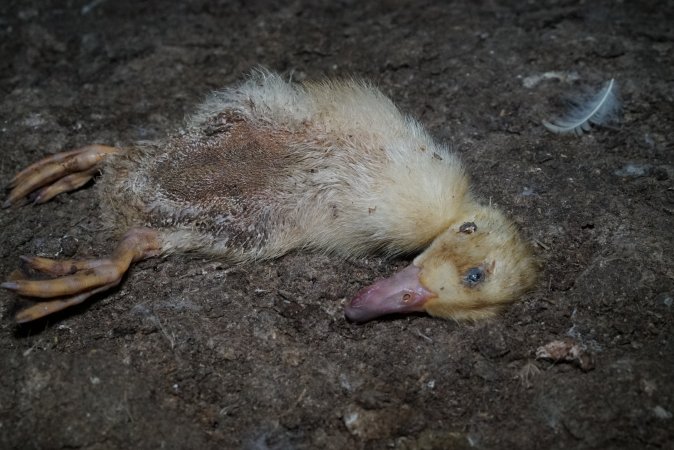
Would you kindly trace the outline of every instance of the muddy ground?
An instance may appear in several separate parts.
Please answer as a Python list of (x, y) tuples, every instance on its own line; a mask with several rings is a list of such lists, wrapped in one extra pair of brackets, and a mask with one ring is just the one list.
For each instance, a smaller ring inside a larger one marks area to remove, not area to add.
[[(176, 128), (207, 92), (237, 80), (258, 63), (300, 79), (354, 73), (373, 80), (405, 111), (419, 118), (438, 139), (449, 143), (464, 159), (479, 194), (514, 217), (545, 263), (538, 287), (494, 320), (472, 324), (411, 316), (355, 325), (343, 319), (343, 303), (361, 287), (407, 264), (375, 258), (351, 260), (296, 253), (275, 261), (237, 267), (211, 260), (171, 257), (137, 264), (119, 288), (57, 318), (18, 328), (12, 321), (20, 299), (0, 291), (0, 448), (245, 448), (249, 449), (674, 448), (674, 267), (674, 144), (674, 1), (422, 2), (295, 2), (270, 6), (265, 2), (190, 1), (182, 2), (4, 0), (0, 5), (0, 179), (5, 184), (17, 169), (46, 154), (93, 142), (123, 146), (137, 140), (157, 138)], [(95, 257), (113, 248), (103, 237), (94, 189), (83, 189), (41, 206), (0, 211), (0, 275), (5, 279), (24, 254)], [(621, 121), (581, 137), (553, 135), (540, 122), (563, 111), (573, 93), (595, 90), (612, 77), (618, 81), (624, 105)], [(536, 349), (550, 342), (565, 339), (579, 345), (584, 363), (536, 360)]]

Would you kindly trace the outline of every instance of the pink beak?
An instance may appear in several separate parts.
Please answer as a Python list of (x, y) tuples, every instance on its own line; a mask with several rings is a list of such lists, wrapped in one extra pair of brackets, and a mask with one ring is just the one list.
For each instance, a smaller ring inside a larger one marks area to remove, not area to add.
[(346, 307), (345, 314), (350, 321), (363, 322), (388, 314), (399, 313), (423, 312), (425, 302), (436, 295), (425, 288), (419, 280), (420, 268), (411, 265), (389, 278), (377, 281), (373, 284), (360, 290)]

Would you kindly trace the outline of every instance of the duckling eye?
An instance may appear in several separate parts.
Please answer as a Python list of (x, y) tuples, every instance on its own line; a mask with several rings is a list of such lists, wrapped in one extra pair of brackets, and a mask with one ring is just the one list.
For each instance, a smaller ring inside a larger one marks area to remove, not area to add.
[(485, 276), (484, 272), (482, 268), (476, 267), (477, 268), (472, 268), (468, 270), (464, 278), (464, 283), (469, 287), (473, 287), (484, 280)]

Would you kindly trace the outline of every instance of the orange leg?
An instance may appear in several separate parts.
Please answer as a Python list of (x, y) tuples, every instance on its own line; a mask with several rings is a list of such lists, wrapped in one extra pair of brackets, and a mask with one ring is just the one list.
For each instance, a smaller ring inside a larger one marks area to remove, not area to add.
[(122, 149), (101, 145), (91, 145), (66, 152), (58, 153), (45, 158), (31, 165), (20, 172), (11, 180), (8, 186), (11, 191), (2, 206), (3, 208), (24, 203), (26, 197), (35, 192), (35, 203), (44, 203), (59, 194), (79, 188), (95, 176), (99, 169), (101, 163), (108, 155), (121, 153)]
[(159, 255), (161, 248), (161, 241), (157, 231), (147, 228), (133, 228), (126, 233), (111, 256), (107, 258), (88, 260), (56, 260), (39, 257), (22, 257), (23, 261), (31, 268), (39, 272), (56, 277), (51, 279), (43, 280), (22, 279), (17, 277), (0, 285), (0, 287), (14, 291), (23, 296), (51, 299), (46, 301), (40, 301), (34, 305), (18, 312), (15, 320), (20, 323), (34, 320), (83, 302), (90, 296), (115, 286), (120, 282), (124, 274), (133, 262)]

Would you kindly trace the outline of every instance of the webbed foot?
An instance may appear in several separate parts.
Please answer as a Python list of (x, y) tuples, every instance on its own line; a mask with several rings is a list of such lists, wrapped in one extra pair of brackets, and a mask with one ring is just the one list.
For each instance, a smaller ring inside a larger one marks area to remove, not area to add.
[(102, 161), (109, 155), (121, 153), (122, 149), (103, 145), (93, 144), (69, 151), (55, 154), (42, 159), (22, 170), (11, 180), (7, 187), (11, 190), (7, 198), (2, 205), (3, 208), (26, 203), (29, 195), (34, 193), (34, 203), (38, 204), (46, 202), (61, 193), (77, 189), (85, 184), (94, 177), (99, 170)]
[(161, 250), (161, 242), (157, 231), (147, 228), (133, 228), (126, 233), (110, 257), (90, 260), (57, 260), (40, 257), (21, 257), (25, 264), (33, 270), (55, 278), (47, 279), (28, 279), (14, 275), (9, 281), (2, 283), (0, 287), (14, 291), (20, 295), (42, 299), (51, 299), (39, 302), (18, 312), (15, 317), (18, 324), (38, 319), (82, 302), (91, 296), (117, 285), (132, 263), (144, 259), (158, 255)]

